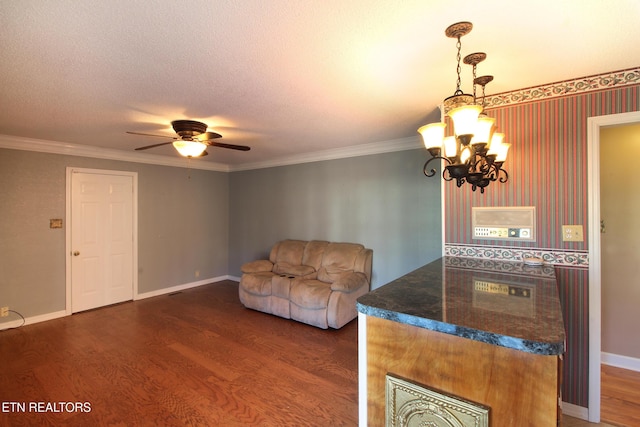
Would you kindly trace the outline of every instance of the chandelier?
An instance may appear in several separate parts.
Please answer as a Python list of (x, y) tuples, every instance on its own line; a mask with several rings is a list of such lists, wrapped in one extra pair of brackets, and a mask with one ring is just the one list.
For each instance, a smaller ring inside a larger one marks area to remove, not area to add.
[[(473, 67), (473, 95), (463, 93), (461, 89), (461, 37), (469, 33), (473, 26), (471, 22), (459, 22), (448, 27), (445, 31), (446, 36), (457, 39), (457, 88), (453, 95), (443, 100), (444, 113), (450, 117), (453, 123), (455, 136), (444, 137), (446, 123), (440, 122), (428, 124), (417, 129), (423, 139), (425, 147), (432, 157), (424, 164), (423, 171), (427, 177), (433, 177), (437, 171), (433, 168), (429, 169), (429, 164), (435, 160), (444, 161), (446, 165), (442, 173), (443, 180), (450, 181), (454, 179), (459, 188), (466, 182), (471, 185), (473, 191), (479, 188), (481, 192), (492, 182), (497, 181), (504, 183), (508, 181), (508, 173), (502, 167), (507, 155), (510, 145), (504, 142), (504, 133), (495, 132), (495, 119), (484, 114), (485, 100), (485, 86), (493, 80), (493, 76), (484, 76), (476, 77), (476, 65), (486, 59), (486, 53), (472, 53), (463, 58), (464, 63)], [(482, 86), (482, 93), (480, 101), (476, 96), (476, 86)]]

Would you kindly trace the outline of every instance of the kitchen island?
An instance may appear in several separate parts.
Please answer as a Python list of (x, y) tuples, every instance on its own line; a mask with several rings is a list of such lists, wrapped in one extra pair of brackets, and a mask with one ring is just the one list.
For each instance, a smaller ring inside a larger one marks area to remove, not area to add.
[(392, 425), (477, 426), (555, 426), (560, 418), (559, 395), (565, 336), (563, 320), (553, 266), (529, 266), (522, 263), (451, 257), (442, 257), (359, 298), (357, 304), (359, 315), (360, 426)]

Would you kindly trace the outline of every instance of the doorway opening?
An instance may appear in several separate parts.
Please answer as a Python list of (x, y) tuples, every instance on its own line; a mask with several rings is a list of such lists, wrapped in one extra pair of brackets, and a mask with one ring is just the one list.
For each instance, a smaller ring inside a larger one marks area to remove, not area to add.
[(601, 361), (601, 321), (602, 317), (601, 306), (601, 277), (600, 194), (600, 129), (604, 127), (640, 122), (640, 111), (634, 112), (592, 117), (588, 119), (587, 133), (588, 153), (588, 192), (590, 196), (588, 201), (589, 261), (589, 392), (588, 421), (593, 422), (600, 422), (601, 375), (600, 371)]

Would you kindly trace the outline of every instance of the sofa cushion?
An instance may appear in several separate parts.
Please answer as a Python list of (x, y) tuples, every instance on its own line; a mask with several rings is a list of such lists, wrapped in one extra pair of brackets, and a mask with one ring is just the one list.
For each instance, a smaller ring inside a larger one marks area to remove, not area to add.
[(272, 272), (257, 272), (259, 273), (248, 274), (242, 275), (240, 286), (247, 292), (254, 295), (271, 295), (272, 291), (272, 279), (274, 275)]
[(325, 282), (330, 284), (340, 279), (345, 275), (347, 275), (354, 272), (351, 270), (343, 270), (336, 266), (331, 265), (329, 266), (321, 268), (318, 273), (318, 280)]
[(303, 308), (310, 309), (322, 309), (327, 307), (331, 292), (331, 287), (329, 284), (316, 280), (295, 280), (292, 284), (290, 291), (290, 298), (291, 302)]
[(293, 265), (286, 262), (279, 262), (274, 265), (273, 272), (280, 275), (280, 274), (298, 276), (302, 276), (310, 274), (315, 272), (315, 269), (313, 267), (305, 265)]
[(274, 264), (267, 260), (257, 260), (250, 262), (246, 263), (241, 266), (241, 271), (244, 273), (248, 273), (265, 272), (272, 271)]
[(327, 267), (331, 266), (331, 270), (353, 270), (356, 259), (360, 251), (364, 249), (363, 245), (348, 243), (329, 243), (325, 249), (322, 261), (322, 266)]
[(275, 258), (271, 260), (275, 264), (284, 262), (293, 265), (301, 265), (304, 251), (307, 242), (298, 240), (284, 240), (277, 245), (277, 249), (275, 253)]
[(305, 248), (303, 255), (302, 264), (312, 266), (317, 270), (320, 268), (325, 248), (330, 242), (324, 241), (313, 240), (308, 242)]
[(289, 299), (291, 284), (294, 279), (290, 278), (292, 276), (284, 275), (275, 275), (272, 279), (272, 295), (277, 297)]
[(343, 273), (338, 280), (333, 281), (330, 288), (334, 291), (339, 291), (348, 293), (367, 285), (368, 281), (366, 275), (360, 272), (354, 272), (350, 273)]

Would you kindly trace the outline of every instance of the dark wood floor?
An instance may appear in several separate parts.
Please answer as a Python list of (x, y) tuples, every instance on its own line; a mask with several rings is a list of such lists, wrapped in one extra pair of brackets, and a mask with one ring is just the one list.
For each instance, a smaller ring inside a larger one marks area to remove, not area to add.
[(246, 309), (237, 300), (237, 282), (226, 281), (177, 293), (108, 307), (0, 333), (0, 426), (62, 425), (181, 426), (225, 426), (248, 425), (278, 426), (357, 426), (357, 321), (352, 322), (340, 330), (324, 330)]
[[(0, 426), (85, 426), (89, 425), (138, 426), (357, 426), (357, 321), (352, 322), (340, 330), (324, 330), (246, 309), (238, 302), (236, 282), (226, 281), (177, 293), (103, 308), (0, 333)], [(640, 373), (603, 367), (602, 386), (602, 418), (618, 425), (640, 426)], [(596, 426), (564, 416), (564, 426)]]

